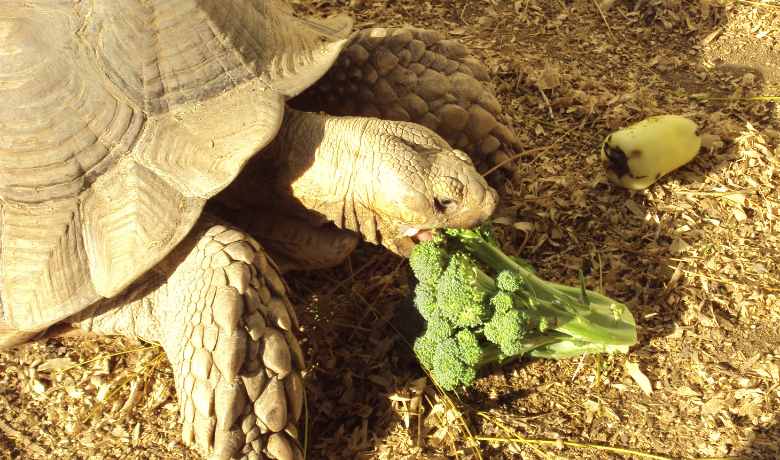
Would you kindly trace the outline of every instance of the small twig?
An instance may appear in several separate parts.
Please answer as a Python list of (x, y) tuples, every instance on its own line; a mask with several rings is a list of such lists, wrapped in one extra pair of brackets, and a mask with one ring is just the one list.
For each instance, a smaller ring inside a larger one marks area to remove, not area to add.
[(604, 288), (603, 277), (603, 263), (600, 251), (596, 250), (597, 258), (598, 258), (599, 278), (599, 292), (603, 294), (605, 292)]
[(589, 355), (586, 353), (581, 356), (576, 368), (575, 369), (574, 373), (572, 375), (571, 380), (573, 383), (582, 370), (584, 368), (586, 359)]
[(679, 192), (691, 196), (702, 196), (723, 197), (732, 195), (745, 194), (743, 195), (753, 194), (759, 191), (757, 188), (747, 188), (740, 190), (734, 190), (721, 192), (709, 191), (681, 190)]
[(372, 329), (344, 322), (332, 320), (328, 323), (334, 326), (341, 327), (347, 329), (351, 329), (364, 332), (370, 332), (371, 330)]
[(147, 350), (159, 348), (162, 346), (154, 343), (153, 345), (118, 352), (109, 354), (101, 355), (86, 361), (81, 362), (60, 370), (55, 371), (55, 374), (60, 374), (66, 372), (70, 370), (78, 367), (82, 367), (86, 365), (100, 360), (122, 355), (124, 355)]
[[(692, 276), (696, 276), (704, 278), (710, 281), (718, 282), (724, 284), (730, 284), (732, 283), (739, 284), (736, 280), (729, 280), (724, 278), (720, 278), (707, 275), (703, 273), (682, 269), (679, 270), (683, 273)], [(670, 265), (667, 265), (667, 269), (668, 268), (675, 270), (678, 268)]]
[(304, 391), (303, 397), (304, 409), (303, 444), (303, 460), (306, 460), (309, 444), (309, 408), (308, 401), (307, 392)]
[[(569, 129), (551, 143), (545, 146), (522, 151), (498, 163), (482, 174), (483, 178), (494, 172), (506, 164), (519, 158), (522, 156), (528, 155), (534, 153), (543, 153), (554, 147), (576, 129), (582, 128), (579, 125), (578, 127)], [(541, 155), (538, 155), (534, 158), (537, 158)]]
[[(519, 434), (512, 430), (513, 437), (500, 437), (478, 436), (475, 439), (488, 442), (519, 443), (530, 446), (551, 446), (558, 447), (562, 446), (571, 448), (590, 449), (625, 455), (631, 455), (652, 460), (675, 460), (677, 458), (658, 454), (649, 453), (635, 449), (597, 444), (586, 443), (559, 439), (539, 439), (527, 438)], [(718, 457), (692, 458), (684, 457), (683, 460), (738, 460), (743, 457)], [(487, 414), (480, 411), (479, 415), (501, 427), (501, 424)]]
[(495, 442), (516, 443), (522, 443), (530, 445), (563, 446), (572, 448), (591, 449), (609, 452), (626, 455), (633, 455), (642, 458), (654, 460), (747, 460), (743, 457), (699, 457), (693, 458), (687, 457), (672, 457), (648, 453), (633, 449), (616, 447), (594, 444), (582, 443), (570, 441), (547, 439), (511, 438), (505, 438), (481, 436), (474, 438), (481, 441)]
[[(482, 417), (491, 421), (501, 429), (507, 436), (511, 437), (516, 434), (514, 431), (499, 420), (495, 418), (489, 419), (488, 418), (485, 413), (481, 412), (478, 414)], [(548, 454), (536, 446), (532, 444), (525, 444), (538, 455), (544, 459), (548, 459), (550, 458)]]
[(613, 42), (616, 42), (616, 40), (615, 36), (614, 36), (610, 25), (603, 10), (602, 9), (597, 0), (592, 0), (594, 5), (595, 5), (602, 19), (606, 26), (608, 34)]
[(543, 89), (538, 85), (537, 84), (537, 89), (538, 89), (541, 95), (547, 106), (550, 118), (553, 119), (555, 118), (553, 110), (550, 102)]

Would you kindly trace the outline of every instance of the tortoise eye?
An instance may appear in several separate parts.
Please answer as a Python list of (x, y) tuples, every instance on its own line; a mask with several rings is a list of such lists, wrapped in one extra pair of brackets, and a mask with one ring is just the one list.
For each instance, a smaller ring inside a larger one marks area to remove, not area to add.
[(438, 213), (449, 213), (455, 210), (457, 205), (457, 201), (451, 198), (445, 197), (434, 197), (434, 207)]

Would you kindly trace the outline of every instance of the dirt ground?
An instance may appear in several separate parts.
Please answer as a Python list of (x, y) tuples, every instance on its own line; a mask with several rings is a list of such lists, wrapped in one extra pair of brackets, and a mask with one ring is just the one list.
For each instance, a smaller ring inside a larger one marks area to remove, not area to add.
[[(377, 248), (361, 247), (341, 268), (288, 276), (304, 326), (303, 345), (308, 357), (308, 459), (515, 458), (519, 459), (728, 458), (775, 459), (780, 457), (780, 129), (775, 102), (760, 97), (780, 95), (780, 2), (681, 0), (444, 0), (325, 0), (294, 3), (304, 13), (350, 12), (361, 27), (413, 25), (442, 30), (467, 44), (490, 69), (498, 95), (524, 146), (516, 160), (488, 176), (503, 198), (494, 222), (506, 251), (530, 260), (545, 278), (575, 285), (582, 269), (590, 287), (629, 304), (637, 319), (641, 342), (627, 355), (559, 361), (527, 360), (486, 371), (473, 390), (445, 396), (436, 391), (417, 365), (408, 343), (415, 317), (408, 302), (410, 274), (403, 261)], [(126, 339), (58, 339), (0, 354), (0, 458), (193, 458), (178, 440), (177, 409), (170, 369), (158, 349)], [(611, 130), (662, 112), (683, 114), (699, 122), (706, 143), (703, 152), (691, 163), (643, 192), (629, 192), (609, 184), (597, 155), (599, 144)], [(634, 449), (634, 454), (577, 446), (572, 443)]]

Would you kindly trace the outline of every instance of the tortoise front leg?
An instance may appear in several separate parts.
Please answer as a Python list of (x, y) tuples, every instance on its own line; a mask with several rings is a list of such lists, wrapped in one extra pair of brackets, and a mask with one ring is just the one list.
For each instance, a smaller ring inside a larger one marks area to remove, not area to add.
[(259, 244), (245, 233), (219, 225), (207, 225), (203, 223), (159, 267), (119, 297), (99, 304), (71, 319), (74, 326), (97, 333), (136, 336), (161, 343), (172, 365), (179, 399), (183, 441), (211, 459), (253, 459), (270, 458), (290, 460), (303, 458), (298, 439), (298, 424), (303, 407), (302, 354), (293, 333), (298, 326), (284, 284), (272, 262), (268, 260)]
[(284, 212), (280, 209), (261, 210), (262, 218), (246, 218), (247, 214), (235, 216), (236, 221), (250, 234), (258, 238), (277, 264), (281, 273), (297, 270), (318, 270), (338, 266), (350, 255), (360, 242), (360, 236), (352, 231), (340, 229), (330, 223), (319, 223), (315, 220), (297, 217), (292, 213)]
[(291, 105), (302, 110), (321, 111), (335, 115), (361, 115), (401, 121), (411, 121), (428, 127), (444, 138), (449, 144), (466, 152), (478, 163), (487, 155), (496, 155), (504, 150), (519, 147), (517, 138), (512, 131), (490, 86), (488, 73), (483, 64), (471, 56), (466, 47), (454, 40), (446, 40), (443, 34), (434, 31), (406, 27), (394, 29), (375, 28), (358, 31), (329, 72), (313, 86), (292, 101)]

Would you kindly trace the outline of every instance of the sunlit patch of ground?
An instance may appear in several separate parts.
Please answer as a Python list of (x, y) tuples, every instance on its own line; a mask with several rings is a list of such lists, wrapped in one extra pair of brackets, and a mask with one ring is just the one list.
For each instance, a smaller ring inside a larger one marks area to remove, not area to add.
[[(780, 128), (774, 102), (746, 99), (753, 96), (780, 96), (780, 9), (765, 2), (663, 1), (524, 0), (510, 1), (367, 1), (296, 3), (302, 11), (351, 12), (362, 26), (411, 24), (443, 30), (468, 44), (490, 68), (497, 92), (526, 148), (511, 166), (489, 175), (503, 198), (495, 223), (506, 250), (530, 260), (546, 278), (572, 284), (583, 269), (589, 286), (628, 303), (639, 321), (640, 343), (629, 355), (557, 362), (525, 361), (489, 370), (473, 389), (451, 397), (453, 406), (436, 392), (417, 365), (406, 341), (415, 317), (408, 307), (409, 275), (402, 261), (376, 248), (361, 248), (345, 265), (332, 270), (288, 277), (305, 326), (303, 346), (309, 357), (309, 458), (520, 458), (629, 458), (616, 453), (564, 446), (564, 441), (625, 447), (672, 457), (743, 456), (753, 459), (780, 459), (780, 331), (780, 149)], [(146, 347), (128, 340), (67, 339), (35, 344), (0, 355), (0, 458), (186, 458), (191, 454), (178, 443), (177, 411), (170, 370), (154, 349), (137, 351), (57, 372), (100, 355)], [(600, 141), (612, 130), (661, 112), (683, 114), (699, 122), (708, 146), (695, 161), (644, 192), (629, 192), (609, 185), (596, 154)], [(552, 446), (489, 441), (470, 441), (480, 437), (506, 438), (516, 436), (561, 440)], [(645, 394), (627, 369), (638, 369), (650, 381), (651, 393)]]

